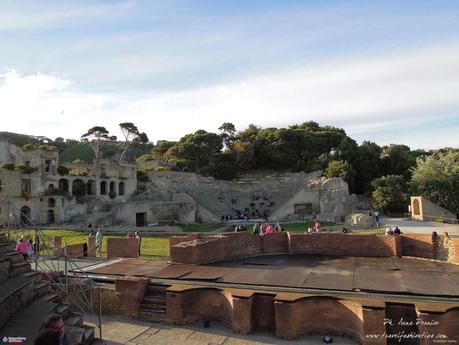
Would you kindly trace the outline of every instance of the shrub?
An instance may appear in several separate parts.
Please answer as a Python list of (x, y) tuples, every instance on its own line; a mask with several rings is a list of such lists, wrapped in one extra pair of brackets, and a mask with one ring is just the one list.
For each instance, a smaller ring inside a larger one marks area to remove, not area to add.
[(57, 170), (58, 174), (62, 176), (65, 175), (69, 174), (70, 169), (64, 166), (60, 165), (61, 166), (58, 166)]
[(8, 170), (14, 170), (15, 168), (15, 164), (13, 163), (6, 163), (2, 165), (2, 168)]
[(24, 150), (22, 151), (31, 151), (37, 148), (36, 145), (32, 144), (33, 143), (30, 143), (23, 145), (22, 149)]
[(30, 174), (38, 170), (36, 167), (31, 167), (27, 165), (23, 164), (20, 164), (16, 165), (16, 170), (22, 171), (21, 172), (26, 174)]
[(136, 159), (136, 163), (141, 163), (152, 160), (153, 159), (151, 155), (149, 154), (145, 154)]
[(38, 148), (43, 150), (50, 151), (55, 151), (58, 149), (55, 146), (46, 144), (41, 144), (43, 145), (39, 145)]
[(154, 169), (156, 171), (170, 171), (171, 169), (170, 167), (166, 166), (159, 166)]

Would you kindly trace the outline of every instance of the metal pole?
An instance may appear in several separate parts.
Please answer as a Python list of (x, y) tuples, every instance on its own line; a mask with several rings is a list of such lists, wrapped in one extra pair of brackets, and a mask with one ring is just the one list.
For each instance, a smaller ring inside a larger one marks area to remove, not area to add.
[(35, 248), (33, 248), (34, 253), (35, 269), (36, 270), (38, 270), (38, 262), (39, 248), (38, 241), (39, 243), (38, 236), (38, 232), (36, 227), (35, 230), (35, 239), (34, 244), (35, 242)]
[(99, 338), (102, 339), (102, 322), (101, 318), (102, 312), (102, 307), (101, 294), (100, 287), (97, 288), (98, 293), (99, 311), (98, 310), (99, 324)]
[(65, 290), (67, 303), (69, 303), (68, 290), (68, 271), (67, 254), (67, 245), (65, 245), (64, 248), (64, 265), (65, 283)]

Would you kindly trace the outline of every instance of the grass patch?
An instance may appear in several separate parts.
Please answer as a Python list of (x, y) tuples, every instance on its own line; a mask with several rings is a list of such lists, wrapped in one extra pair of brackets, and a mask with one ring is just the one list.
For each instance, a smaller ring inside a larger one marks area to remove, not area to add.
[(211, 232), (222, 228), (226, 225), (217, 223), (218, 224), (182, 224), (178, 226), (185, 232)]
[[(142, 236), (141, 253), (141, 259), (157, 259), (167, 258), (170, 256), (169, 241), (167, 237), (153, 237)], [(62, 236), (62, 244), (74, 244), (87, 242), (88, 232), (84, 232), (73, 230), (43, 230), (43, 234), (46, 239), (42, 238), (41, 242), (52, 246), (54, 236)], [(35, 233), (32, 229), (27, 231), (16, 232), (11, 235), (11, 239), (18, 240), (22, 234), (29, 239), (34, 239)], [(102, 251), (103, 256), (106, 255), (106, 250), (107, 246), (106, 243), (108, 237), (124, 237), (127, 235), (108, 235), (105, 233), (103, 238)]]

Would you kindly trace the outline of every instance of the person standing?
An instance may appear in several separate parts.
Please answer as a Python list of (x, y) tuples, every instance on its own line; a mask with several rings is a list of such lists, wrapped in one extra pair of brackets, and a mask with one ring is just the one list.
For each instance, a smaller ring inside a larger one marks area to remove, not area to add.
[(99, 257), (101, 257), (102, 248), (103, 234), (101, 228), (98, 228), (98, 230), (96, 234), (96, 249), (97, 249), (99, 253)]
[(320, 232), (321, 225), (318, 218), (317, 220), (316, 218), (314, 226), (315, 232)]
[(379, 211), (375, 211), (374, 213), (375, 223), (376, 221), (376, 226), (379, 227), (380, 218), (380, 214)]
[(261, 227), (261, 221), (258, 221), (260, 222), (255, 223), (253, 227), (253, 234), (256, 235), (260, 235)]
[(21, 238), (17, 244), (16, 247), (16, 251), (20, 252), (23, 256), (24, 260), (27, 260), (28, 258), (28, 245), (25, 238)]
[(142, 238), (138, 231), (135, 231), (134, 236), (137, 239), (138, 243), (138, 251), (140, 257), (141, 254), (141, 246)]

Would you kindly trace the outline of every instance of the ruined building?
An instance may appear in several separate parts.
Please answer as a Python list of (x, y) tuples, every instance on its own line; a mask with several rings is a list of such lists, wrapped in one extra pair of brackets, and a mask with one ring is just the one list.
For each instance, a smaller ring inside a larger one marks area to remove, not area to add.
[(186, 223), (219, 221), (227, 216), (232, 219), (261, 218), (273, 221), (302, 220), (316, 217), (330, 221), (344, 221), (344, 217), (351, 212), (351, 202), (347, 184), (340, 178), (324, 179), (319, 172), (309, 174), (301, 173), (223, 181), (186, 172), (150, 170), (142, 181), (137, 180), (137, 167), (133, 164), (104, 160), (100, 161), (100, 178), (96, 181), (94, 165), (82, 163), (64, 163), (65, 169), (60, 166), (58, 153), (47, 146), (33, 147), (25, 151), (16, 146), (2, 142), (0, 149), (0, 222), (5, 225), (20, 221), (25, 224), (32, 222), (36, 224), (107, 225), (145, 226), (160, 222), (175, 222)]

